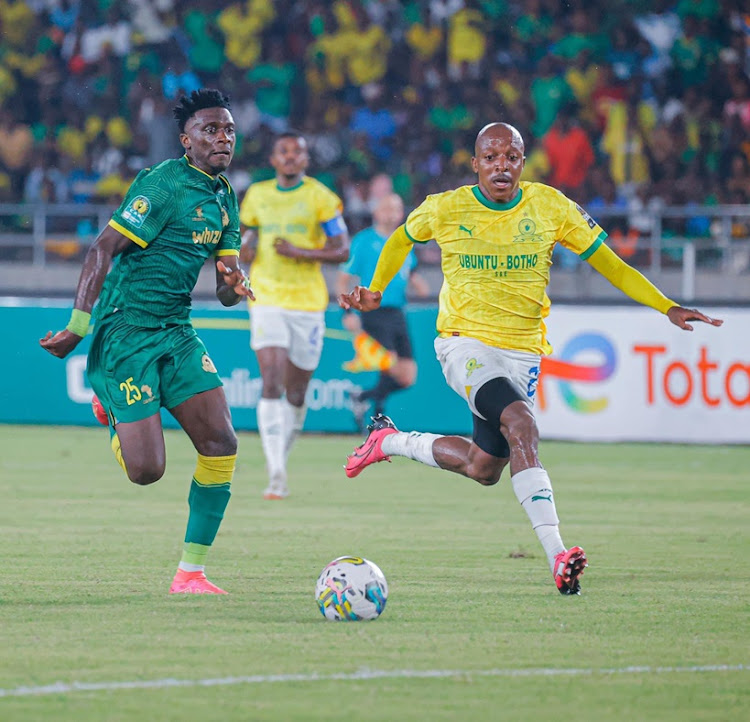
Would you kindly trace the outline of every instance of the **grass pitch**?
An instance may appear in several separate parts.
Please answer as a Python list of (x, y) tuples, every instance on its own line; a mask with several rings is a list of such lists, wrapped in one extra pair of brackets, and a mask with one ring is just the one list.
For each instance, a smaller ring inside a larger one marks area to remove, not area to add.
[[(542, 458), (553, 480), (565, 543), (583, 545), (591, 559), (580, 598), (558, 595), (537, 541), (505, 478), (492, 489), (403, 459), (373, 467), (356, 480), (346, 480), (341, 466), (356, 437), (303, 437), (292, 452), (289, 500), (264, 503), (263, 457), (257, 435), (241, 434), (240, 462), (227, 515), (209, 560), (209, 577), (231, 593), (223, 598), (169, 597), (166, 593), (180, 553), (195, 453), (183, 433), (167, 432), (168, 472), (158, 484), (142, 489), (127, 482), (111, 455), (104, 429), (0, 427), (0, 518), (5, 556), (0, 592), (0, 721), (50, 720), (471, 720), (746, 720), (750, 703), (750, 556), (749, 448), (542, 443)], [(364, 555), (379, 564), (391, 584), (387, 610), (371, 623), (329, 623), (319, 614), (313, 598), (314, 583), (324, 563), (341, 554)]]

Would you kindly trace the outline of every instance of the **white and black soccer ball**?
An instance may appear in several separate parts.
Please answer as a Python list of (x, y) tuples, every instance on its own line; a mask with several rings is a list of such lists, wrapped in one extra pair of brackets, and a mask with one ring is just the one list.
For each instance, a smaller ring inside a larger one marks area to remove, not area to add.
[(366, 559), (354, 556), (343, 556), (335, 559), (325, 566), (316, 582), (315, 595), (316, 601), (323, 616), (330, 621), (356, 621), (376, 619), (384, 611), (388, 596), (388, 585), (385, 577), (377, 565)]

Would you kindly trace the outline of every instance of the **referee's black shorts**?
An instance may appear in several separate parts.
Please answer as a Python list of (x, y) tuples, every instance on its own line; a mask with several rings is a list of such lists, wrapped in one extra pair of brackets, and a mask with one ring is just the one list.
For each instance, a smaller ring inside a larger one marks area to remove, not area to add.
[(382, 307), (361, 315), (363, 330), (390, 351), (395, 351), (399, 358), (413, 359), (412, 347), (408, 332), (406, 317), (402, 309), (395, 307)]

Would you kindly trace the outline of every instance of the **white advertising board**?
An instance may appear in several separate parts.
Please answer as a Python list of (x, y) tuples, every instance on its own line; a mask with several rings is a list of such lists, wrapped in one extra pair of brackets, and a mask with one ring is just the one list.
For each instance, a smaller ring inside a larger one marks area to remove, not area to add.
[(542, 438), (568, 440), (609, 441), (659, 441), (697, 443), (750, 443), (750, 309), (701, 308), (707, 315), (725, 320), (719, 329), (695, 322), (692, 333), (675, 327), (660, 313), (646, 308), (620, 307), (554, 306), (548, 322), (548, 337), (555, 350), (543, 363), (536, 403), (536, 414)]

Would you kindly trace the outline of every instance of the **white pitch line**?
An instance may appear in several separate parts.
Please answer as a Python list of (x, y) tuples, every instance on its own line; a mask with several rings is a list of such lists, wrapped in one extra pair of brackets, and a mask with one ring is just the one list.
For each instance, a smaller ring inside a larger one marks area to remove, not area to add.
[(508, 678), (531, 677), (687, 673), (710, 673), (717, 672), (750, 671), (750, 664), (731, 665), (663, 666), (633, 666), (617, 668), (547, 668), (468, 670), (379, 670), (362, 669), (353, 673), (260, 675), (201, 679), (164, 679), (90, 683), (82, 682), (63, 683), (59, 682), (43, 686), (24, 686), (11, 689), (0, 689), (0, 697), (25, 697), (72, 693), (142, 689), (156, 689), (202, 687), (297, 682), (338, 681), (360, 681), (403, 678), (407, 679), (456, 678), (469, 679), (476, 677), (504, 677)]

